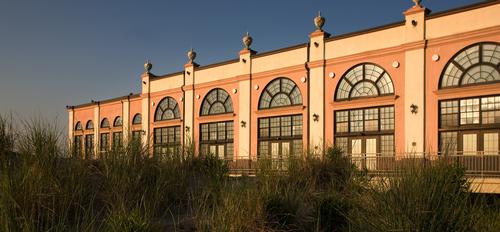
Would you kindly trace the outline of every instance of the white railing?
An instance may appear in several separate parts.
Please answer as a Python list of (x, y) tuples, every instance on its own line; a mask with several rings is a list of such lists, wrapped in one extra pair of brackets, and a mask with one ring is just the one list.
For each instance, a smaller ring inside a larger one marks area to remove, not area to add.
[[(452, 153), (409, 153), (389, 155), (385, 154), (349, 154), (345, 155), (351, 162), (355, 166), (361, 170), (364, 170), (371, 174), (389, 174), (401, 169), (401, 166), (410, 162), (416, 162), (425, 165), (431, 165), (439, 161), (443, 161), (452, 164), (456, 164), (464, 168), (466, 175), (480, 177), (495, 177), (500, 178), (500, 153), (496, 152)], [(255, 174), (261, 165), (265, 165), (269, 168), (280, 171), (286, 171), (291, 160), (285, 159), (234, 159), (232, 160), (226, 160), (228, 164), (231, 174)]]

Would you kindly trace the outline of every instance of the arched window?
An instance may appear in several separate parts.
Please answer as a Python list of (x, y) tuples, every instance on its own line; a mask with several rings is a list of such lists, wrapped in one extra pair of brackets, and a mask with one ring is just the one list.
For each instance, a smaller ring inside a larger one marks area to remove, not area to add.
[(301, 93), (297, 85), (291, 80), (287, 78), (281, 77), (275, 79), (269, 83), (263, 91), (260, 97), (259, 104), (259, 109), (266, 109), (285, 106), (298, 105), (302, 105), (302, 98)]
[[(171, 97), (165, 97), (159, 103), (155, 113), (155, 121), (162, 121), (167, 120), (176, 119), (180, 118), (180, 112), (179, 107), (175, 99)], [(140, 113), (139, 116), (140, 118)]]
[(441, 77), (440, 84), (440, 88), (457, 87), (468, 85), (500, 81), (500, 47), (498, 43), (488, 42), (484, 43), (480, 43), (474, 44), (463, 49), (454, 56), (447, 64)]
[(86, 129), (94, 129), (94, 126), (92, 120), (88, 120), (90, 121), (87, 121), (86, 125)]
[(75, 130), (82, 130), (82, 128), (83, 130), (82, 125), (80, 121), (78, 121), (75, 126)]
[(110, 127), (109, 120), (106, 118), (104, 118), (101, 122), (101, 126), (99, 127), (104, 128), (108, 128)]
[(143, 123), (142, 122), (142, 117), (140, 113), (138, 113), (134, 115), (132, 123), (134, 125)]
[(216, 89), (211, 90), (205, 97), (202, 104), (201, 109), (200, 115), (204, 116), (205, 115), (221, 114), (234, 112), (233, 111), (232, 100), (228, 93), (224, 90), (220, 88), (216, 88)]
[(349, 100), (362, 97), (372, 97), (384, 95), (390, 95), (394, 93), (394, 88), (390, 75), (383, 69), (375, 64), (365, 63), (355, 66), (346, 72), (341, 79), (336, 90), (335, 100)]
[(122, 126), (122, 118), (119, 116), (117, 116), (114, 121), (113, 126), (115, 127)]

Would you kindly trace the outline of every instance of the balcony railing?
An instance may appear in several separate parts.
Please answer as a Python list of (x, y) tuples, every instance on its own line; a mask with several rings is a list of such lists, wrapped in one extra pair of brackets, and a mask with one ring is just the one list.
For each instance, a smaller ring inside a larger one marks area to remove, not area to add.
[[(361, 170), (366, 170), (369, 174), (378, 175), (390, 174), (401, 170), (402, 166), (411, 162), (424, 165), (431, 165), (440, 160), (452, 164), (456, 164), (464, 168), (466, 175), (477, 177), (491, 177), (500, 178), (500, 152), (476, 152), (472, 153), (410, 153), (390, 155), (384, 154), (349, 154), (345, 155), (351, 162), (355, 166)], [(227, 160), (231, 175), (254, 175), (260, 167), (265, 164), (268, 169), (279, 171), (287, 171), (290, 161), (289, 159), (236, 159), (232, 160)]]

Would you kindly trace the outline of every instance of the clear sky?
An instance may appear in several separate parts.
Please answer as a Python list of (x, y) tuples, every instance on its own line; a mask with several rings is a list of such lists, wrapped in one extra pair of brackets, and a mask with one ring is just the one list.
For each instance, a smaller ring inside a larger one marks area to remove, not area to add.
[[(52, 120), (57, 117), (59, 126), (65, 130), (67, 123), (67, 114), (65, 106), (86, 103), (92, 99), (101, 100), (140, 92), (140, 78), (145, 60), (151, 59), (153, 66), (152, 72), (158, 75), (180, 71), (187, 60), (185, 53), (192, 46), (198, 54), (196, 62), (203, 65), (236, 58), (242, 48), (241, 39), (247, 30), (254, 39), (253, 49), (262, 52), (307, 42), (309, 33), (314, 30), (313, 20), (319, 9), (326, 19), (325, 30), (333, 35), (337, 35), (403, 20), (402, 12), (413, 5), (411, 0), (269, 0), (190, 0), (179, 1), (83, 0), (77, 1), (57, 0), (0, 0), (0, 114), (12, 113), (23, 118), (39, 115)], [(421, 3), (434, 12), (441, 11), (478, 2), (478, 0), (428, 0)]]

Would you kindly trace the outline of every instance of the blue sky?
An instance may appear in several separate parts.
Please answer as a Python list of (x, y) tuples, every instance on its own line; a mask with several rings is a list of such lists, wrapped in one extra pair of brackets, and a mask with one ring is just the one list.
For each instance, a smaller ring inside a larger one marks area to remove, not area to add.
[[(62, 130), (67, 126), (66, 105), (73, 105), (120, 96), (140, 91), (140, 78), (145, 60), (151, 59), (153, 66), (152, 73), (163, 74), (180, 71), (187, 60), (185, 53), (192, 46), (198, 54), (197, 63), (204, 65), (236, 58), (242, 47), (241, 38), (248, 30), (254, 39), (252, 48), (262, 52), (307, 42), (309, 33), (314, 30), (313, 19), (319, 9), (327, 20), (324, 29), (334, 35), (346, 33), (403, 20), (402, 12), (413, 5), (412, 0), (387, 0), (381, 1), (353, 0), (347, 1), (293, 0), (244, 1), (234, 0), (150, 1), (132, 1), (128, 0), (112, 1), (14, 0), (0, 0), (0, 114), (13, 114), (22, 118), (29, 118), (34, 115), (57, 121)], [(427, 0), (422, 4), (436, 12), (478, 2), (477, 0)]]

